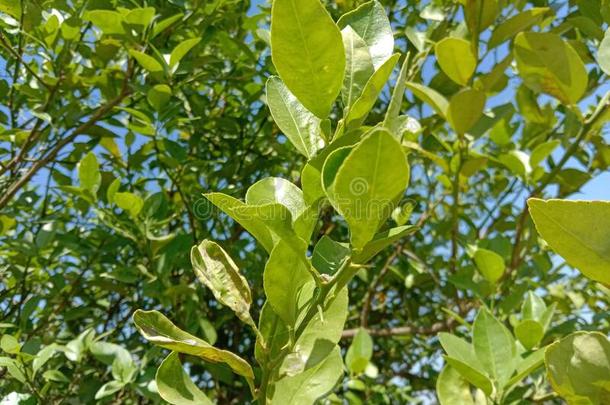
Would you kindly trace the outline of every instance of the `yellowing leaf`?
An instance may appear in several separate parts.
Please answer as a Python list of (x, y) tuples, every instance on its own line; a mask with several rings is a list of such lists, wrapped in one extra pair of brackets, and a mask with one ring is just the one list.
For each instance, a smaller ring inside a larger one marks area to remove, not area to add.
[(438, 42), (435, 46), (435, 52), (438, 63), (447, 76), (455, 82), (461, 85), (466, 85), (469, 81), (475, 71), (477, 64), (476, 56), (472, 52), (471, 44), (467, 41), (459, 38), (454, 38), (448, 37)]
[(587, 87), (588, 81), (587, 72), (583, 63), (576, 51), (558, 35), (551, 33), (522, 32), (516, 36), (513, 50), (520, 75), (523, 79), (525, 84), (535, 92), (542, 92), (552, 95), (565, 104), (576, 104), (582, 97)]
[(218, 301), (232, 309), (243, 322), (250, 325), (255, 325), (249, 312), (252, 301), (250, 289), (246, 280), (239, 272), (237, 266), (227, 253), (216, 243), (208, 240), (205, 240), (197, 246), (194, 246), (191, 251), (191, 259), (194, 271), (200, 281), (206, 285), (212, 292)]
[(605, 335), (597, 332), (576, 332), (548, 346), (545, 353), (545, 364), (547, 369), (549, 381), (554, 390), (571, 404), (583, 404), (602, 405), (607, 404), (610, 397), (610, 343)]

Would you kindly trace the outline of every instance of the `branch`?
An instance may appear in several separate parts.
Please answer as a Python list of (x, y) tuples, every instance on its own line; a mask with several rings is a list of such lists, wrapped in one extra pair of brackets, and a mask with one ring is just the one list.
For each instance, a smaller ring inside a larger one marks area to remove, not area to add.
[(31, 168), (26, 173), (10, 186), (6, 192), (0, 198), (0, 209), (3, 209), (12, 199), (17, 192), (41, 169), (58, 155), (64, 147), (73, 142), (76, 137), (86, 132), (131, 93), (128, 85), (133, 69), (133, 64), (129, 63), (120, 94), (98, 109), (89, 119), (74, 130), (70, 135), (63, 139), (44, 156), (33, 164)]
[[(387, 337), (409, 335), (434, 335), (440, 332), (450, 330), (454, 326), (457, 321), (453, 318), (450, 318), (446, 320), (434, 323), (428, 327), (418, 326), (420, 327), (412, 326), (407, 326), (388, 328), (371, 329), (365, 328), (371, 336)], [(347, 329), (342, 332), (341, 338), (353, 338), (360, 328), (355, 328), (353, 329)]]

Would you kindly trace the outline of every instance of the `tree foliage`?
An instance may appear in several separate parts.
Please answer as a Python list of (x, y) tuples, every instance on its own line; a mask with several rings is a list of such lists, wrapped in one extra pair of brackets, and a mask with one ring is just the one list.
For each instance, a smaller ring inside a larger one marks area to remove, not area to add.
[(600, 179), (610, 166), (609, 114), (610, 4), (607, 0), (540, 1), (466, 0), (403, 1), (313, 0), (236, 1), (0, 0), (0, 361), (0, 393), (8, 403), (259, 403), (264, 404), (365, 403), (507, 404), (529, 402), (606, 404), (610, 397), (609, 288), (610, 202), (572, 201), (588, 183)]

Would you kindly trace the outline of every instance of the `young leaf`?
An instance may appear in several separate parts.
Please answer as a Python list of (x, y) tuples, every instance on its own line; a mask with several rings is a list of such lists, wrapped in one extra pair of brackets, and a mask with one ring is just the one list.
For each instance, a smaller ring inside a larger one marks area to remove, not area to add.
[(550, 141), (544, 142), (536, 146), (532, 152), (530, 156), (529, 162), (532, 167), (536, 167), (545, 159), (561, 144), (561, 140), (552, 140)]
[(460, 373), (447, 364), (442, 370), (438, 377), (436, 384), (436, 390), (437, 396), (441, 405), (475, 405), (470, 390), (470, 386), (467, 380), (462, 377)]
[(279, 75), (288, 88), (306, 108), (320, 118), (327, 118), (342, 85), (345, 66), (345, 56), (341, 34), (327, 11), (318, 0), (275, 0), (272, 7), (271, 30), (272, 58)]
[(610, 202), (600, 201), (577, 201), (529, 199), (528, 204), (530, 213), (540, 235), (556, 253), (563, 257), (570, 265), (578, 269), (587, 277), (610, 286), (610, 230)]
[(565, 104), (576, 104), (582, 97), (587, 87), (588, 77), (585, 67), (577, 52), (557, 34), (550, 33), (522, 32), (516, 36), (513, 53), (517, 62), (519, 73), (528, 87), (536, 92), (542, 92), (552, 95)]
[(516, 363), (517, 355), (515, 342), (512, 336), (506, 327), (496, 319), (493, 316), (488, 310), (482, 309), (475, 319), (473, 326), (473, 345), (477, 357), (489, 375), (502, 386), (510, 379), (516, 367)]
[(463, 86), (467, 84), (475, 71), (477, 64), (476, 58), (472, 51), (471, 45), (468, 41), (458, 38), (447, 37), (435, 44), (435, 54), (438, 62), (441, 68), (450, 79)]
[(516, 370), (515, 374), (505, 386), (507, 391), (514, 385), (518, 383), (526, 377), (544, 364), (544, 356), (545, 348), (541, 348), (530, 354), (524, 358), (520, 358), (517, 364)]
[(551, 9), (547, 7), (535, 7), (524, 11), (510, 18), (498, 25), (495, 28), (488, 43), (488, 49), (494, 48), (515, 35), (528, 29), (534, 25), (540, 22)]
[(142, 52), (131, 49), (129, 53), (142, 67), (148, 71), (153, 74), (157, 74), (163, 72), (163, 66), (154, 58)]
[(200, 42), (201, 38), (194, 38), (188, 39), (183, 41), (175, 47), (172, 51), (170, 55), (169, 67), (172, 68), (177, 65), (188, 52)]
[(118, 12), (109, 10), (93, 10), (85, 12), (84, 19), (91, 22), (98, 27), (106, 34), (125, 34), (125, 30), (122, 23), (123, 19), (122, 15)]
[(273, 309), (288, 326), (294, 327), (296, 323), (299, 312), (299, 299), (300, 291), (306, 283), (313, 280), (306, 266), (306, 261), (297, 254), (297, 252), (284, 241), (280, 241), (274, 248), (271, 253), (264, 270), (263, 278), (264, 288), (267, 298)]
[(146, 7), (144, 8), (138, 8), (132, 9), (124, 16), (124, 20), (127, 24), (136, 25), (144, 27), (148, 26), (154, 17), (156, 9), (152, 7)]
[(437, 114), (444, 118), (446, 117), (449, 107), (449, 102), (439, 93), (435, 90), (431, 88), (424, 85), (418, 83), (408, 82), (406, 85), (416, 97), (428, 104), (434, 109)]
[(159, 346), (176, 352), (188, 354), (199, 357), (205, 361), (213, 363), (223, 363), (230, 367), (235, 373), (245, 377), (251, 386), (253, 382), (254, 376), (251, 366), (245, 360), (231, 352), (213, 347), (206, 342), (178, 328), (168, 319), (158, 311), (149, 311), (137, 310), (133, 316), (133, 320), (138, 330), (143, 337), (153, 343)]
[[(355, 249), (361, 249), (373, 238), (381, 223), (387, 219), (396, 201), (406, 189), (409, 179), (409, 167), (404, 153), (400, 144), (390, 133), (382, 129), (375, 129), (356, 146), (349, 153), (342, 162), (331, 183), (324, 181), (324, 187), (332, 205), (346, 220), (350, 228), (350, 236), (352, 244)], [(330, 155), (325, 164), (323, 171), (325, 178), (335, 172)], [(335, 153), (344, 151), (340, 148)]]
[(387, 109), (383, 124), (387, 128), (393, 132), (395, 136), (399, 136), (403, 134), (398, 134), (399, 120), (400, 111), (405, 93), (406, 79), (409, 67), (409, 54), (407, 54), (403, 62), (400, 72), (393, 90), (391, 99)]
[(167, 85), (163, 84), (157, 84), (151, 88), (147, 93), (147, 99), (149, 103), (156, 111), (161, 112), (166, 106), (166, 105), (171, 98), (172, 94), (171, 88)]
[(447, 111), (447, 119), (455, 131), (459, 134), (465, 134), (473, 127), (482, 116), (485, 105), (486, 98), (484, 92), (472, 89), (465, 89), (452, 96)]
[(114, 201), (118, 207), (128, 212), (133, 217), (137, 216), (141, 210), (143, 206), (143, 202), (142, 198), (132, 193), (128, 192), (116, 192), (114, 195)]
[(320, 119), (313, 114), (303, 106), (284, 84), (281, 79), (275, 76), (271, 76), (268, 80), (266, 86), (267, 103), (274, 120), (279, 128), (299, 152), (310, 159), (324, 146), (324, 142), (320, 134)]
[(474, 368), (468, 364), (461, 361), (455, 358), (447, 356), (443, 356), (449, 366), (453, 368), (466, 380), (476, 387), (482, 390), (487, 396), (491, 396), (494, 390), (493, 383), (490, 378), (479, 369)]
[(547, 369), (549, 381), (556, 392), (570, 403), (583, 403), (600, 405), (605, 404), (610, 396), (610, 342), (602, 333), (594, 332), (576, 332), (548, 346), (545, 352), (545, 364)]
[(392, 29), (386, 13), (382, 5), (378, 1), (374, 0), (363, 4), (356, 9), (345, 14), (338, 20), (337, 25), (342, 29), (349, 26), (361, 37), (368, 46), (372, 61), (375, 70), (379, 69), (391, 56), (394, 48), (394, 41)]
[(517, 325), (514, 330), (516, 336), (525, 348), (529, 350), (538, 345), (538, 344), (544, 335), (544, 330), (542, 325), (538, 321), (530, 319), (520, 321)]
[(372, 75), (366, 84), (361, 95), (355, 102), (351, 108), (347, 113), (345, 120), (349, 127), (357, 127), (361, 125), (377, 100), (381, 92), (389, 79), (392, 72), (399, 58), (399, 54), (394, 54)]
[(498, 281), (503, 274), (505, 269), (505, 265), (504, 260), (501, 256), (494, 252), (486, 249), (478, 248), (473, 257), (475, 264), (480, 272), (489, 282), (494, 283)]
[(212, 405), (213, 403), (191, 380), (187, 373), (184, 371), (177, 352), (171, 352), (162, 362), (157, 371), (155, 378), (159, 395), (167, 402), (174, 405)]
[(361, 37), (348, 25), (341, 31), (346, 55), (346, 68), (342, 90), (342, 99), (345, 110), (349, 109), (362, 93), (366, 84), (375, 71), (371, 57), (367, 45)]
[(96, 196), (101, 183), (101, 176), (99, 168), (99, 164), (95, 155), (93, 152), (89, 152), (80, 162), (78, 166), (78, 172), (80, 184), (80, 187), (91, 192), (93, 196)]
[(360, 328), (357, 332), (346, 354), (345, 361), (347, 367), (350, 372), (354, 374), (360, 374), (365, 370), (373, 354), (373, 341), (366, 329)]
[(191, 259), (194, 271), (198, 278), (202, 282), (211, 290), (218, 301), (232, 309), (241, 320), (245, 323), (254, 326), (254, 323), (249, 312), (250, 306), (252, 302), (251, 292), (246, 280), (240, 273), (235, 263), (223, 249), (216, 243), (205, 239), (200, 245), (192, 247), (191, 254)]

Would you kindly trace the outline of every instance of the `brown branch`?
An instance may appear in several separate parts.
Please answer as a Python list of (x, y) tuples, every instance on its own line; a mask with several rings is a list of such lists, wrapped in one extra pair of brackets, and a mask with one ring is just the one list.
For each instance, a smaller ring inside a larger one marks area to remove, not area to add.
[[(458, 322), (453, 318), (449, 318), (448, 320), (436, 322), (427, 327), (421, 326), (418, 327), (414, 326), (407, 326), (388, 328), (370, 329), (366, 329), (371, 336), (388, 337), (394, 336), (415, 335), (434, 335), (440, 332), (450, 330)], [(360, 328), (355, 328), (353, 329), (347, 329), (342, 332), (341, 338), (353, 338)]]
[(400, 244), (395, 250), (387, 259), (384, 264), (382, 268), (376, 275), (374, 279), (371, 283), (365, 295), (362, 309), (360, 317), (360, 323), (363, 328), (368, 328), (368, 317), (371, 309), (372, 301), (374, 295), (376, 290), (382, 279), (388, 271), (391, 265), (402, 249), (403, 244)]

